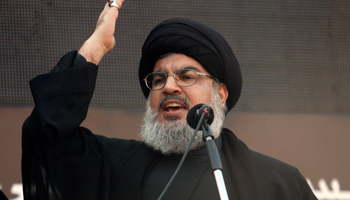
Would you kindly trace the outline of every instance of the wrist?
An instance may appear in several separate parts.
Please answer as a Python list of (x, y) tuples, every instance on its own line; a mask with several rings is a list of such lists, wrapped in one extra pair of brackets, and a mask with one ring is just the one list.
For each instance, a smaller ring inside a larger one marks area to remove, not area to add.
[(82, 45), (83, 46), (79, 49), (78, 53), (83, 56), (86, 60), (88, 62), (94, 63), (96, 65), (100, 64), (99, 63), (102, 59), (109, 51), (109, 50), (98, 42), (90, 38)]

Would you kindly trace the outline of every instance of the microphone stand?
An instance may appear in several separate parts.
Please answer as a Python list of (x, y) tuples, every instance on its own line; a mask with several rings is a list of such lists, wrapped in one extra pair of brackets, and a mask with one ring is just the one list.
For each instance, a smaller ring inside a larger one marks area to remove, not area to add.
[[(206, 142), (207, 150), (213, 171), (217, 186), (219, 194), (221, 200), (229, 200), (228, 196), (222, 173), (222, 169), (223, 169), (218, 151), (214, 141), (214, 135), (211, 130), (207, 122), (211, 119), (210, 123), (212, 122), (211, 115), (215, 115), (214, 114), (208, 105), (199, 104), (191, 108), (190, 112), (187, 117), (187, 122), (193, 129), (196, 124), (195, 131), (189, 144), (176, 170), (166, 186), (161, 194), (157, 200), (161, 200), (179, 171), (190, 149), (190, 147), (200, 127), (202, 128), (203, 136), (203, 140)], [(189, 115), (193, 109), (193, 115)], [(199, 109), (197, 108), (202, 107)]]
[[(221, 160), (219, 155), (218, 150), (214, 141), (214, 135), (211, 130), (209, 125), (207, 124), (207, 120), (203, 120), (202, 124), (203, 140), (206, 143), (207, 151), (209, 158), (213, 171), (217, 186), (219, 194), (221, 200), (229, 200), (222, 172), (223, 167), (222, 166)], [(207, 110), (203, 110), (203, 114), (208, 112)], [(208, 117), (207, 114), (206, 117)]]

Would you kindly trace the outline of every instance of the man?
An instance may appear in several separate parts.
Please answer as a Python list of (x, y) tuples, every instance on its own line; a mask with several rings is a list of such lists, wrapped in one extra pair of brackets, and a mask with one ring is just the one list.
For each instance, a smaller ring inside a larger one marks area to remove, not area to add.
[[(211, 126), (224, 168), (223, 174), (230, 199), (316, 199), (305, 180), (296, 168), (250, 150), (228, 129), (222, 129), (222, 124), (226, 113), (234, 107), (240, 95), (241, 89), (241, 75), (238, 63), (225, 39), (207, 26), (187, 19), (173, 19), (162, 22), (150, 33), (143, 47), (139, 70), (139, 76), (142, 90), (147, 100), (147, 107), (141, 134), (145, 142), (108, 138), (94, 134), (89, 130), (79, 126), (86, 116), (89, 103), (93, 94), (97, 74), (98, 64), (106, 53), (110, 52), (115, 46), (114, 33), (116, 20), (123, 2), (119, 0), (116, 7), (106, 5), (98, 21), (94, 33), (83, 45), (78, 52), (70, 52), (63, 57), (50, 73), (39, 76), (30, 81), (35, 107), (31, 115), (25, 122), (23, 128), (23, 149), (22, 168), (25, 199), (157, 199), (174, 172), (194, 131), (186, 125), (186, 117), (190, 108), (199, 103), (209, 104), (214, 108), (215, 120)], [(200, 133), (196, 138), (189, 154), (177, 177), (164, 195), (163, 199), (220, 199), (201, 138)]]

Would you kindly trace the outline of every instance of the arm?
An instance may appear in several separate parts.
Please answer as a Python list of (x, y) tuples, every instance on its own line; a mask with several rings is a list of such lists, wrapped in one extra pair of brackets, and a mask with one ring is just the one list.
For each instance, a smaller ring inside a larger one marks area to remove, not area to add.
[[(119, 10), (115, 7), (109, 7), (107, 2), (104, 9), (100, 15), (94, 32), (87, 40), (80, 49), (78, 53), (84, 57), (87, 62), (82, 62), (77, 65), (74, 61), (75, 53), (72, 52), (65, 55), (50, 73), (38, 76), (29, 82), (35, 103), (35, 109), (30, 117), (38, 121), (50, 147), (61, 140), (68, 140), (77, 130), (82, 121), (85, 119), (90, 101), (94, 90), (97, 72), (97, 65), (105, 55), (113, 49), (115, 44), (114, 34), (115, 28), (115, 24), (119, 14)], [(123, 0), (118, 0), (116, 3), (121, 7)], [(26, 122), (24, 128), (29, 124)]]
[[(105, 54), (111, 51), (114, 47), (114, 27), (118, 14), (117, 8), (110, 7), (106, 5), (99, 18), (96, 28), (94, 32), (81, 48), (78, 52), (89, 62), (73, 63), (77, 52), (70, 52), (64, 56), (50, 73), (38, 76), (29, 82), (35, 103), (35, 107), (32, 113), (24, 123), (23, 127), (22, 142), (22, 171), (24, 195), (26, 199), (52, 199), (49, 197), (54, 196), (59, 200), (61, 195), (67, 194), (69, 188), (69, 184), (74, 185), (74, 180), (79, 180), (80, 184), (89, 184), (86, 187), (87, 194), (96, 194), (97, 187), (87, 188), (91, 185), (98, 185), (101, 175), (91, 176), (82, 176), (92, 170), (101, 171), (101, 158), (95, 144), (96, 140), (89, 130), (79, 127), (86, 116), (89, 104), (93, 94), (97, 73), (97, 65)], [(122, 0), (116, 2), (121, 6)], [(91, 168), (83, 168), (88, 165)], [(109, 26), (113, 23), (113, 27)]]

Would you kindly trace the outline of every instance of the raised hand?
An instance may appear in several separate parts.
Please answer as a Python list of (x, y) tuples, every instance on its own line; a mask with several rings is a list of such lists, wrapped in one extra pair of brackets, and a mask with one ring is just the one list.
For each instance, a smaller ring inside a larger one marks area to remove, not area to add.
[(119, 8), (121, 8), (124, 0), (116, 0), (115, 2), (119, 7), (113, 6), (109, 7), (109, 3), (106, 3), (104, 9), (101, 13), (97, 22), (96, 27), (93, 33), (85, 42), (78, 52), (89, 62), (91, 62), (97, 65), (102, 60), (103, 56), (112, 51), (115, 45), (115, 40), (114, 36), (115, 28), (116, 21), (119, 15)]

